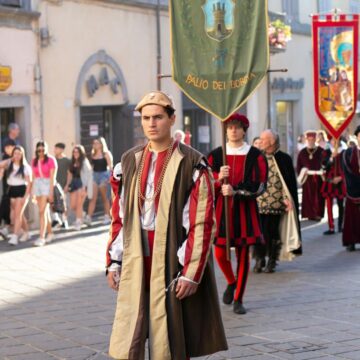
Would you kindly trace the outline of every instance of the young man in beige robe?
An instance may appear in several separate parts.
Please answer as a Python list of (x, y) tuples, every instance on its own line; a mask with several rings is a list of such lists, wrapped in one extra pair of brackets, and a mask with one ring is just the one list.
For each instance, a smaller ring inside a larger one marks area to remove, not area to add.
[(115, 167), (112, 182), (115, 195), (111, 233), (107, 255), (108, 282), (110, 287), (118, 291), (117, 309), (110, 344), (110, 355), (116, 359), (144, 359), (145, 341), (149, 338), (149, 350), (151, 359), (172, 360), (184, 360), (192, 357), (203, 356), (227, 349), (210, 254), (214, 235), (215, 223), (213, 202), (214, 198), (211, 172), (203, 155), (183, 144), (172, 141), (171, 128), (175, 122), (175, 108), (171, 98), (161, 92), (155, 91), (145, 95), (136, 108), (141, 114), (143, 130), (148, 141), (146, 145), (133, 148), (123, 155), (121, 162)]

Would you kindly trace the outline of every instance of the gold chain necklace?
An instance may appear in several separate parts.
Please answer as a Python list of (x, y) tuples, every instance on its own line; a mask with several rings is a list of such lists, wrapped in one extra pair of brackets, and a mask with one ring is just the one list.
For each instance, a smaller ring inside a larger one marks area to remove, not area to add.
[(160, 193), (162, 184), (164, 179), (166, 169), (172, 155), (173, 145), (173, 140), (167, 149), (166, 148), (167, 152), (166, 157), (161, 171), (156, 189), (154, 191), (153, 195), (149, 198), (146, 197), (142, 192), (141, 185), (141, 181), (143, 173), (145, 162), (146, 156), (149, 151), (150, 145), (150, 143), (147, 145), (143, 152), (139, 167), (137, 179), (138, 186), (139, 190), (138, 195), (139, 193), (138, 200), (139, 208), (141, 209), (142, 208), (141, 203), (143, 201), (150, 201), (148, 202), (154, 201), (154, 200), (158, 195)]
[(309, 155), (309, 159), (312, 160), (313, 158), (313, 156), (317, 149), (317, 147), (314, 147), (316, 148), (310, 150), (307, 146), (306, 149), (306, 150)]

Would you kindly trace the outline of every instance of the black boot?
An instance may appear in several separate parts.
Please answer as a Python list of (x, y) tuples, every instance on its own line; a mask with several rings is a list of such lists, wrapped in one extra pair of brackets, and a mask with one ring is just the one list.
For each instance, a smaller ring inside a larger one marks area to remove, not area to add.
[(236, 287), (236, 283), (235, 283), (228, 285), (226, 289), (223, 294), (223, 303), (227, 305), (233, 304), (232, 303), (234, 298), (234, 294)]
[(277, 270), (274, 269), (276, 269), (276, 265), (277, 265), (275, 260), (271, 259), (269, 259), (269, 260), (266, 267), (264, 271), (266, 273), (273, 273)]
[(279, 257), (281, 248), (281, 240), (279, 239), (275, 240), (273, 240), (269, 249), (269, 257), (267, 265), (264, 271), (266, 273), (274, 273), (277, 265), (277, 261)]
[(355, 245), (353, 244), (349, 245), (346, 247), (346, 249), (347, 251), (352, 252), (356, 250), (355, 247)]
[(323, 232), (323, 235), (331, 235), (335, 234), (335, 231), (333, 229), (329, 229), (329, 230)]
[(239, 314), (241, 315), (246, 314), (246, 310), (243, 305), (240, 301), (235, 300), (234, 302), (233, 309), (234, 313)]
[(258, 259), (260, 258), (256, 259), (256, 263), (253, 269), (253, 272), (256, 273), (261, 273), (266, 264), (266, 263), (265, 259)]

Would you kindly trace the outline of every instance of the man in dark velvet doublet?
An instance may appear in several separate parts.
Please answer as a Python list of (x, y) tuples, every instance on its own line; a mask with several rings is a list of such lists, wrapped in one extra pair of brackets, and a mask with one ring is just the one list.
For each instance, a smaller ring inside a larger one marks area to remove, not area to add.
[(305, 174), (305, 180), (302, 185), (303, 194), (302, 195), (301, 214), (302, 218), (319, 221), (324, 215), (325, 201), (321, 194), (322, 181), (321, 174), (322, 155), (323, 149), (315, 145), (316, 137), (316, 131), (309, 131), (305, 133), (306, 136), (307, 146), (299, 152), (297, 163), (297, 172), (299, 176), (303, 170)]
[(351, 147), (344, 151), (342, 161), (346, 184), (346, 201), (344, 219), (343, 238), (342, 236), (343, 245), (346, 246), (348, 251), (355, 251), (355, 243), (360, 243), (360, 126), (358, 126), (355, 131), (355, 135), (357, 139), (357, 146)]

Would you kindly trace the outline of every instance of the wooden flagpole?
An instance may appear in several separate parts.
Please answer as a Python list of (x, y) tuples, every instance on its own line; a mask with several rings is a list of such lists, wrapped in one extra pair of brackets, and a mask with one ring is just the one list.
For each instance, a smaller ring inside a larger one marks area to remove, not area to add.
[[(229, 218), (229, 210), (228, 206), (229, 200), (227, 196), (224, 196), (225, 220), (225, 224), (226, 244), (226, 248), (227, 260), (229, 261), (231, 260), (230, 245), (230, 239)], [(227, 166), (226, 145), (226, 127), (225, 122), (221, 122), (222, 126), (222, 146), (223, 162), (223, 166)], [(224, 184), (228, 184), (228, 178), (224, 178)]]

